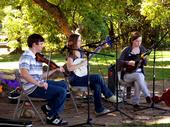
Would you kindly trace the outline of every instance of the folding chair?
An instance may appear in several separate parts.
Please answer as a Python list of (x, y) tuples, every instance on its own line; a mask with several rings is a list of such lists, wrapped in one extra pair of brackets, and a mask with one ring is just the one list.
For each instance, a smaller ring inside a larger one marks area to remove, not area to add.
[(68, 86), (68, 93), (66, 94), (70, 94), (70, 96), (71, 98), (76, 111), (77, 112), (78, 112), (77, 103), (76, 105), (75, 99), (73, 95), (73, 92), (70, 84), (68, 80), (68, 77), (65, 76), (65, 81), (67, 82)]
[(122, 89), (123, 87), (123, 101), (125, 101), (125, 100), (130, 98), (131, 96), (131, 89), (133, 85), (134, 87), (134, 83), (125, 82), (125, 81), (121, 79), (121, 71), (119, 71), (118, 74), (118, 81), (120, 85), (119, 85)]
[(82, 93), (78, 95), (80, 98), (84, 98), (82, 97), (85, 96), (87, 91), (87, 87), (86, 87), (72, 86), (69, 81), (68, 77), (65, 77), (65, 79), (68, 85), (68, 90), (70, 94), (73, 104), (75, 108), (76, 112), (78, 112), (78, 108), (75, 95), (73, 94), (78, 93)]
[[(32, 107), (34, 111), (37, 115), (41, 121), (43, 125), (44, 123), (45, 125), (45, 120), (43, 118), (40, 113), (34, 105), (32, 101), (32, 99), (36, 99), (34, 98), (29, 97), (27, 93), (24, 91), (22, 82), (21, 81), (21, 77), (18, 70), (17, 69), (15, 73), (16, 79), (20, 84), (20, 96), (18, 97), (18, 101), (13, 115), (13, 119), (16, 119), (17, 113), (19, 113), (18, 118), (20, 118), (22, 110), (23, 110), (24, 106), (24, 105), (26, 101), (29, 102)], [(40, 97), (39, 100), (41, 100)], [(22, 104), (21, 102), (22, 99)]]
[[(76, 107), (79, 107), (77, 106), (78, 104), (77, 100), (79, 99), (81, 104), (84, 102), (87, 103), (88, 94), (88, 90), (87, 89), (89, 88), (85, 87), (77, 86), (73, 86), (69, 84), (70, 85), (70, 89), (72, 93), (72, 95), (74, 99), (75, 108)], [(90, 101), (89, 99), (90, 102), (93, 101), (93, 96), (92, 98), (90, 97), (89, 96)], [(77, 109), (78, 112), (78, 108)]]

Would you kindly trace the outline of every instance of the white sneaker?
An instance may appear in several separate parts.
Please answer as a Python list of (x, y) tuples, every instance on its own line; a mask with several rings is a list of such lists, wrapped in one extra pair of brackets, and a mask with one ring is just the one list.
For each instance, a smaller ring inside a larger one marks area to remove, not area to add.
[(67, 125), (68, 123), (68, 122), (64, 120), (59, 117), (49, 117), (47, 115), (46, 119), (46, 122), (49, 124), (60, 126)]
[[(111, 97), (107, 99), (109, 101), (113, 103), (117, 103), (116, 102), (117, 99), (115, 95), (112, 95)], [(118, 103), (122, 102), (123, 101), (122, 98), (118, 97)]]
[(95, 112), (96, 116), (97, 116), (111, 112), (110, 111), (110, 110), (105, 108), (102, 112)]

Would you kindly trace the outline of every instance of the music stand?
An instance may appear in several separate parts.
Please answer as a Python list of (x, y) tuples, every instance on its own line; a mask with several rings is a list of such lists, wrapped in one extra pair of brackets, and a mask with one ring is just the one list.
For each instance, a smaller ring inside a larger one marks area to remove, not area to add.
[(87, 125), (91, 127), (94, 127), (91, 125), (100, 125), (102, 124), (91, 123), (92, 119), (91, 117), (90, 119), (90, 63), (89, 65), (90, 58), (91, 56), (89, 55), (100, 54), (98, 55), (112, 56), (113, 58), (113, 55), (110, 55), (99, 53), (87, 51), (88, 50), (75, 49), (67, 48), (70, 50), (76, 50), (81, 51), (85, 53), (86, 53), (87, 59), (87, 81), (88, 79), (87, 84), (87, 90), (88, 94), (87, 92), (87, 97), (88, 111), (87, 118), (86, 122), (74, 125), (69, 126), (69, 127), (73, 127)]

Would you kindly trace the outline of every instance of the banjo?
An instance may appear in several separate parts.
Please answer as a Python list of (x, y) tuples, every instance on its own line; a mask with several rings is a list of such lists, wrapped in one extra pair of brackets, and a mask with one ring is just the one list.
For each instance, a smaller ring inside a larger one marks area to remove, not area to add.
[[(100, 52), (101, 49), (104, 48), (104, 45), (107, 44), (110, 46), (112, 46), (112, 42), (110, 38), (108, 36), (108, 39), (107, 37), (105, 41), (100, 43), (100, 45), (94, 50), (94, 54), (93, 52), (89, 57), (89, 61), (96, 53)], [(81, 67), (73, 71), (76, 76), (81, 77), (88, 75), (87, 74), (87, 66), (81, 66)], [(76, 65), (81, 63), (85, 60), (83, 58), (78, 58), (74, 60), (73, 64), (74, 64)]]

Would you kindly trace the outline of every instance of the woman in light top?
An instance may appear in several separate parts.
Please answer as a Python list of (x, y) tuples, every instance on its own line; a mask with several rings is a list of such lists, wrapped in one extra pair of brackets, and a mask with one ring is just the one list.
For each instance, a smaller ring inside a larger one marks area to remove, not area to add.
[[(69, 76), (69, 80), (71, 85), (73, 86), (84, 87), (88, 87), (88, 78), (87, 74), (83, 75), (76, 75), (75, 71), (83, 71), (82, 68), (85, 69), (87, 69), (87, 60), (82, 60), (82, 58), (86, 57), (86, 52), (82, 52), (84, 51), (81, 49), (82, 40), (81, 42), (81, 36), (77, 34), (73, 34), (69, 36), (68, 41), (68, 50), (67, 63), (67, 67), (70, 73)], [(90, 88), (93, 92), (94, 101), (95, 111), (96, 115), (100, 115), (109, 112), (110, 110), (105, 108), (102, 104), (101, 99), (101, 94), (103, 94), (108, 101), (115, 103), (116, 101), (116, 97), (106, 85), (101, 75), (97, 74), (90, 74), (89, 77), (89, 82)], [(79, 60), (82, 61), (75, 64), (75, 61), (77, 61)], [(120, 99), (119, 100), (120, 102)]]

